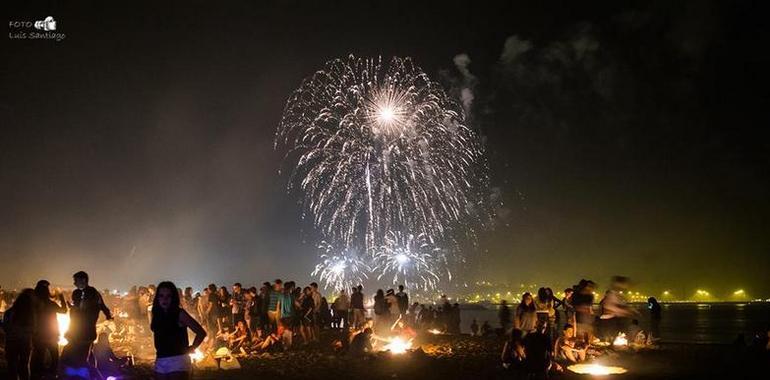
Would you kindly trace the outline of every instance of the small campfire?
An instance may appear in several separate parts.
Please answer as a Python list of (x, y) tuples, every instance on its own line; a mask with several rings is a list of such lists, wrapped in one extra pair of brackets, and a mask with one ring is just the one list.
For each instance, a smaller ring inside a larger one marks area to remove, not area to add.
[(402, 354), (406, 352), (412, 348), (412, 340), (405, 340), (399, 337), (394, 337), (389, 340), (387, 344), (382, 347), (382, 351), (389, 351), (394, 354)]
[(65, 335), (69, 328), (70, 324), (70, 318), (68, 314), (64, 313), (57, 313), (56, 316), (59, 333), (58, 345), (61, 347), (65, 346), (68, 342)]
[(627, 372), (626, 368), (614, 366), (606, 366), (598, 364), (575, 364), (567, 367), (567, 369), (577, 374), (582, 374), (600, 376), (616, 374), (623, 374)]
[(199, 349), (196, 349), (193, 353), (189, 354), (191, 359), (193, 363), (196, 363), (201, 361), (205, 358), (205, 354)]

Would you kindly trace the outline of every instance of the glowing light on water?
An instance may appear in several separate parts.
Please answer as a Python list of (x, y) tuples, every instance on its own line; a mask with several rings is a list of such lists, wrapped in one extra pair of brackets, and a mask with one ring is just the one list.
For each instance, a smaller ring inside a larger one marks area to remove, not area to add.
[(58, 345), (63, 346), (67, 345), (68, 341), (65, 337), (65, 335), (69, 328), (70, 324), (70, 318), (68, 314), (62, 313), (57, 313), (56, 316), (59, 333)]
[(383, 346), (383, 351), (389, 351), (394, 354), (402, 354), (406, 352), (412, 347), (412, 340), (405, 340), (399, 337), (393, 337), (388, 343)]
[(598, 364), (576, 364), (566, 367), (571, 371), (578, 374), (586, 374), (600, 376), (615, 374), (623, 374), (627, 372), (625, 368), (614, 366), (606, 366)]

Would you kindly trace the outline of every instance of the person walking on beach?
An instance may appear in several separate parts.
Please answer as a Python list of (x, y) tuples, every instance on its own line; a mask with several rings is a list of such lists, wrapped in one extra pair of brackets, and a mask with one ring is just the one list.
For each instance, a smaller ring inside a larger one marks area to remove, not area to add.
[[(55, 374), (58, 366), (59, 354), (58, 342), (59, 332), (56, 313), (67, 313), (66, 302), (62, 293), (60, 296), (61, 305), (51, 300), (50, 283), (45, 280), (39, 280), (34, 290), (36, 301), (36, 324), (31, 365), (31, 373), (33, 379), (40, 379), (44, 376), (51, 376)], [(46, 356), (51, 357), (46, 366)]]
[(32, 343), (35, 332), (36, 321), (35, 320), (35, 298), (33, 289), (24, 289), (15, 300), (10, 308), (6, 310), (3, 316), (2, 326), (5, 333), (5, 354), (9, 379), (15, 380), (17, 379), (26, 380), (30, 380), (30, 359), (32, 351)]
[[(153, 331), (154, 343), (156, 351), (155, 376), (156, 380), (180, 380), (189, 379), (192, 366), (189, 354), (194, 352), (204, 340), (206, 333), (202, 326), (186, 311), (180, 305), (180, 301), (176, 286), (172, 282), (164, 281), (157, 286), (157, 291), (152, 308), (151, 330)], [(189, 345), (187, 328), (195, 333), (193, 344)]]
[(593, 281), (582, 279), (575, 288), (575, 292), (572, 297), (572, 304), (575, 308), (576, 330), (576, 335), (589, 343), (593, 342), (594, 338), (593, 319), (593, 312), (592, 308), (594, 301), (594, 296), (595, 284)]
[(89, 275), (81, 270), (73, 275), (74, 285), (78, 288), (73, 291), (70, 307), (70, 325), (66, 335), (68, 343), (62, 351), (61, 359), (64, 365), (63, 367), (65, 374), (69, 373), (86, 374), (90, 371), (88, 361), (92, 344), (97, 337), (96, 330), (96, 324), (100, 311), (109, 320), (113, 319), (111, 312), (105, 304), (101, 295), (95, 288), (89, 285)]
[(507, 333), (510, 328), (511, 320), (511, 312), (506, 300), (502, 300), (498, 314), (499, 321), (502, 329), (503, 333)]

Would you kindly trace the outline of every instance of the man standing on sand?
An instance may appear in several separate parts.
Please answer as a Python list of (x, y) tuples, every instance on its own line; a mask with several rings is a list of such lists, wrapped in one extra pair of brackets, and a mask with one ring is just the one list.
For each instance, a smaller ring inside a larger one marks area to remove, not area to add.
[(365, 322), (365, 312), (363, 294), (363, 287), (360, 285), (357, 287), (352, 288), (352, 292), (350, 302), (350, 306), (352, 310), (352, 324), (355, 329), (361, 328)]
[(71, 377), (75, 374), (89, 374), (88, 359), (93, 341), (97, 338), (96, 325), (100, 310), (108, 320), (112, 319), (111, 312), (105, 304), (100, 293), (93, 287), (89, 286), (89, 278), (86, 272), (80, 271), (73, 275), (74, 284), (77, 289), (73, 292), (70, 307), (70, 327), (66, 334), (68, 343), (63, 349), (61, 359), (66, 378)]
[(398, 306), (401, 318), (406, 318), (406, 315), (409, 304), (409, 299), (408, 295), (404, 290), (404, 285), (398, 285), (399, 292), (395, 294), (398, 302)]

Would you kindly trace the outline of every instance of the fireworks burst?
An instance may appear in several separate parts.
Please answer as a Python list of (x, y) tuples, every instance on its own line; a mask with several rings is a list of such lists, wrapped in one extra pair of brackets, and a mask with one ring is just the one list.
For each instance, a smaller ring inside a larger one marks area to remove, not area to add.
[(335, 289), (336, 291), (345, 290), (349, 291), (352, 287), (363, 283), (368, 277), (367, 273), (371, 270), (367, 264), (354, 249), (348, 249), (338, 250), (332, 245), (322, 241), (318, 248), (324, 252), (320, 255), (321, 261), (315, 268), (311, 275), (320, 277), (320, 281), (324, 282), (326, 287)]
[(375, 265), (373, 271), (379, 274), (377, 279), (390, 278), (393, 284), (403, 284), (410, 288), (420, 288), (424, 290), (434, 289), (441, 277), (440, 273), (445, 272), (451, 280), (451, 273), (446, 264), (446, 256), (440, 248), (435, 248), (427, 239), (425, 235), (414, 236), (391, 232), (386, 236), (385, 243), (375, 252), (373, 257)]
[[(287, 188), (303, 193), (303, 216), (309, 216), (324, 239), (342, 248), (361, 247), (363, 259), (373, 260), (376, 251), (389, 244), (385, 239), (392, 230), (423, 237), (425, 241), (446, 244), (453, 242), (456, 235), (472, 233), (472, 226), (482, 217), (476, 207), (482, 198), (478, 193), (486, 182), (486, 175), (482, 161), (482, 150), (475, 133), (466, 126), (462, 108), (408, 58), (393, 58), (388, 65), (379, 60), (350, 57), (327, 62), (324, 68), (305, 80), (288, 100), (276, 137), (276, 148), (287, 148), (285, 161), (293, 167)], [(333, 264), (322, 264), (327, 273), (332, 270)], [(340, 264), (340, 271), (346, 273), (349, 264)], [(424, 270), (430, 269), (428, 265), (416, 265)]]

